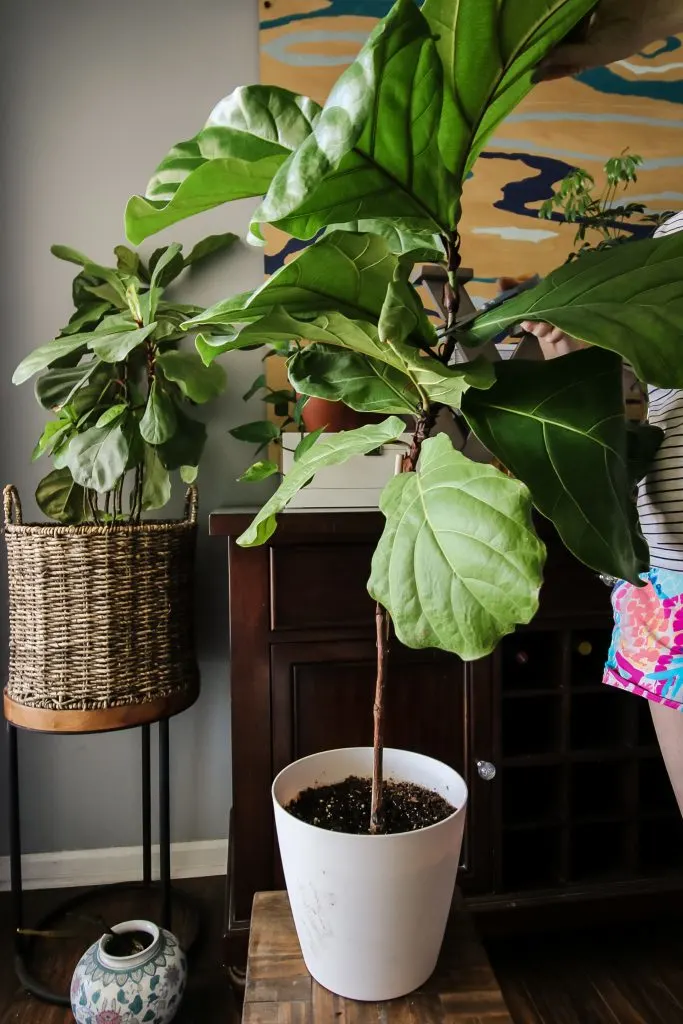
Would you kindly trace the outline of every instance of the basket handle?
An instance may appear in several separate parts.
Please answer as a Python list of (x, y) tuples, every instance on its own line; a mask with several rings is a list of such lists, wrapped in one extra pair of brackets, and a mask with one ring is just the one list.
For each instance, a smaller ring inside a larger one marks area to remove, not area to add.
[(198, 491), (197, 486), (193, 485), (188, 488), (186, 493), (185, 508), (185, 520), (189, 522), (192, 525), (196, 525), (198, 516)]
[(23, 521), (21, 504), (18, 492), (14, 485), (6, 485), (3, 492), (5, 526), (15, 525), (22, 525)]

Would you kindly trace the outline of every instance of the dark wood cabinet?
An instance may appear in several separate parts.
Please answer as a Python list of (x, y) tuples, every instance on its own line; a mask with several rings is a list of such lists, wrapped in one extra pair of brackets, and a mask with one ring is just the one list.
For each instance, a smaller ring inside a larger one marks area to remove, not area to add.
[[(601, 686), (602, 667), (611, 635), (609, 589), (567, 553), (546, 524), (538, 524), (549, 550), (539, 612), (531, 625), (504, 639), (492, 656), (470, 664), (438, 651), (413, 651), (391, 641), (386, 744), (426, 753), (450, 764), (464, 775), (470, 794), (460, 884), (471, 906), (482, 913), (500, 908), (537, 908), (590, 900), (683, 889), (683, 828), (659, 754), (645, 700)], [(242, 549), (234, 542), (252, 518), (244, 512), (215, 513), (211, 518), (211, 534), (229, 539), (233, 797), (230, 838), (228, 934), (239, 937), (247, 930), (253, 893), (283, 885), (272, 821), (270, 786), (276, 773), (294, 759), (323, 749), (371, 743), (375, 658), (373, 606), (365, 587), (371, 555), (383, 525), (379, 512), (289, 512), (280, 517), (277, 531), (264, 548)], [(493, 779), (478, 768), (484, 761), (496, 766)]]

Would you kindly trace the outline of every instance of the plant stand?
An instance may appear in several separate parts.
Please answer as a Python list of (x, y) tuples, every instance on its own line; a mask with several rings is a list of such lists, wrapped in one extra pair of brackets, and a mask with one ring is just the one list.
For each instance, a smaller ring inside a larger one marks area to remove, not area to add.
[(440, 960), (435, 973), (423, 987), (407, 996), (384, 1003), (354, 1001), (334, 995), (312, 979), (305, 966), (294, 927), (286, 892), (256, 893), (252, 912), (248, 970), (242, 1024), (270, 1024), (274, 1021), (305, 1021), (309, 1024), (328, 1024), (332, 1021), (371, 1024), (381, 1020), (388, 1024), (409, 1024), (416, 1021), (427, 1021), (436, 1024), (512, 1024), (512, 1019), (484, 948), (476, 933), (471, 916), (456, 894)]
[[(25, 933), (21, 854), (19, 743), (19, 729), (46, 733), (79, 734), (113, 731), (138, 725), (141, 731), (142, 861), (142, 882), (96, 887), (63, 902), (31, 932), (38, 934), (52, 920), (77, 906), (102, 889), (152, 888), (151, 743), (151, 708), (145, 704), (95, 711), (54, 712), (17, 705), (5, 694), (4, 707), (8, 737), (8, 771), (7, 776), (9, 819), (11, 895), (16, 974), (24, 989), (41, 1000), (58, 1005), (70, 1006), (69, 995), (50, 991), (32, 975), (26, 964), (28, 937)], [(172, 930), (172, 902), (170, 845), (169, 718), (192, 704), (197, 692), (174, 696), (156, 704), (154, 711), (158, 722), (159, 750), (159, 842), (160, 855), (161, 927)]]

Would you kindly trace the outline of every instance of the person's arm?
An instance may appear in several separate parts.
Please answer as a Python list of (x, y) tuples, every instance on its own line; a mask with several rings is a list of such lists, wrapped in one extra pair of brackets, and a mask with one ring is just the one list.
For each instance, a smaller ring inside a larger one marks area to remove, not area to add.
[(550, 80), (573, 75), (590, 68), (599, 67), (631, 56), (656, 41), (683, 32), (683, 0), (601, 0), (581, 40), (561, 43), (542, 61), (535, 73), (536, 81)]
[(524, 331), (535, 336), (539, 342), (545, 360), (565, 355), (585, 347), (584, 343), (575, 339), (549, 324), (544, 322), (530, 321), (525, 321), (520, 324)]

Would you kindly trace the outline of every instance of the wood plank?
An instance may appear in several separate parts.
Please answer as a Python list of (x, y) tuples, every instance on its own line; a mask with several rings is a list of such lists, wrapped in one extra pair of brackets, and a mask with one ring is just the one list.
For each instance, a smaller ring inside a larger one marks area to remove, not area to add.
[(258, 893), (254, 898), (243, 1020), (243, 1024), (376, 1024), (512, 1024), (502, 993), (468, 912), (458, 898), (455, 904), (439, 964), (434, 975), (423, 988), (403, 998), (384, 1003), (368, 1003), (345, 999), (328, 991), (311, 979), (304, 965), (286, 893)]

